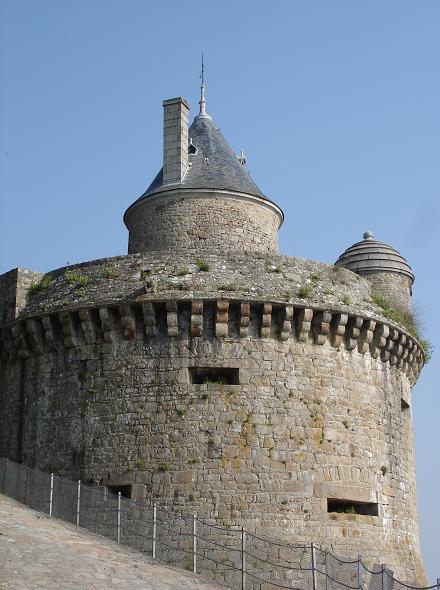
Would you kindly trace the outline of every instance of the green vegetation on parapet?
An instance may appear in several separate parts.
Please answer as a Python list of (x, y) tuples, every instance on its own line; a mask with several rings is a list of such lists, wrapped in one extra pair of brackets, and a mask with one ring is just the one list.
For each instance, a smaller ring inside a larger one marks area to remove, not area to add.
[(75, 288), (87, 286), (90, 282), (90, 277), (82, 274), (76, 271), (70, 270), (66, 270), (64, 276), (67, 282), (75, 287)]
[(234, 292), (237, 290), (237, 285), (230, 283), (231, 284), (227, 284), (219, 285), (218, 288), (219, 291)]
[(151, 274), (151, 270), (147, 269), (145, 270), (141, 270), (140, 275), (140, 280), (145, 281)]
[(159, 471), (162, 472), (166, 472), (170, 470), (171, 466), (169, 463), (165, 462), (163, 463), (159, 463), (158, 468)]
[(377, 294), (373, 294), (371, 298), (374, 304), (379, 308), (382, 315), (388, 319), (404, 327), (408, 332), (410, 334), (418, 340), (422, 347), (425, 355), (425, 364), (431, 360), (432, 356), (432, 344), (427, 340), (422, 338), (421, 334), (421, 330), (415, 317), (396, 306), (392, 306), (384, 296)]
[(28, 290), (28, 296), (31, 297), (47, 289), (51, 286), (53, 282), (52, 278), (48, 276), (45, 276), (39, 281), (31, 284)]
[(185, 276), (189, 274), (190, 274), (190, 272), (188, 268), (185, 267), (180, 269), (176, 272), (176, 276)]
[(106, 265), (102, 270), (101, 274), (102, 278), (109, 279), (110, 279), (114, 278), (118, 276), (118, 273), (116, 267), (112, 265)]
[(209, 265), (206, 261), (199, 259), (197, 262), (197, 264), (199, 271), (206, 272), (207, 272), (210, 270), (210, 266)]
[(266, 271), (270, 273), (277, 273), (279, 274), (283, 272), (282, 266), (273, 264), (274, 265), (270, 265), (266, 266)]
[(314, 293), (314, 287), (311, 285), (304, 285), (298, 290), (297, 295), (299, 298), (308, 299), (313, 297)]

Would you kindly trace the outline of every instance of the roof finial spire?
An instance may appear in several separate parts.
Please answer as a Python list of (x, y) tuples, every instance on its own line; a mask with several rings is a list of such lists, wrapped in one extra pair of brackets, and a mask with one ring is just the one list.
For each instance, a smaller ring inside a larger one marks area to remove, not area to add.
[(204, 77), (204, 62), (203, 53), (202, 51), (201, 72), (201, 76), (200, 74), (201, 82), (201, 89), (199, 105), (200, 105), (200, 109), (197, 118), (202, 117), (206, 118), (210, 118), (210, 117), (206, 112), (205, 86)]

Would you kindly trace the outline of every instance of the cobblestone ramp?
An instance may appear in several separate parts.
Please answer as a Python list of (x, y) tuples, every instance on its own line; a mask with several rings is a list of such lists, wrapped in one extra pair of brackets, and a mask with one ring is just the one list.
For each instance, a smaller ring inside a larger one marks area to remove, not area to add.
[(204, 581), (199, 577), (188, 572), (159, 564), (137, 552), (121, 546), (107, 538), (89, 533), (80, 528), (36, 512), (0, 494), (0, 589), (21, 590), (35, 589), (56, 590), (108, 590), (112, 589), (125, 590), (219, 590), (219, 586)]

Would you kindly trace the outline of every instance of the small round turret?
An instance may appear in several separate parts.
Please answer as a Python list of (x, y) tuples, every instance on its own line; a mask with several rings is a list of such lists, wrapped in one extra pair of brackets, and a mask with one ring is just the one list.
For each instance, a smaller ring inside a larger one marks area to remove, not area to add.
[(415, 278), (411, 268), (406, 260), (397, 250), (381, 241), (375, 240), (372, 231), (366, 231), (363, 235), (363, 240), (352, 245), (341, 255), (335, 264), (341, 266), (367, 278), (371, 283), (375, 292), (387, 298), (389, 302), (401, 308), (405, 313), (411, 313), (411, 303), (412, 285)]

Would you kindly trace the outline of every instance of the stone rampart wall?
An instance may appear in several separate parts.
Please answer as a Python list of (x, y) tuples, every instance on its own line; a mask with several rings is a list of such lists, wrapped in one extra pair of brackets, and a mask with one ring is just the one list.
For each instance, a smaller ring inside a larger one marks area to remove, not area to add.
[(44, 274), (26, 269), (15, 268), (6, 273), (0, 275), (0, 325), (14, 321), (20, 310), (26, 306), (28, 290), (32, 282), (38, 281)]
[[(411, 386), (424, 360), (418, 343), (400, 330), (360, 316), (286, 305), (222, 300), (172, 301), (80, 309), (26, 319), (2, 330), (1, 403), (6, 410), (1, 428), (0, 452), (45, 470), (112, 486), (131, 485), (134, 494), (165, 504), (190, 508), (225, 525), (244, 525), (250, 530), (265, 530), (303, 542), (315, 541), (338, 553), (385, 560), (401, 579), (418, 579), (423, 571), (418, 545), (411, 421)], [(240, 383), (233, 385), (191, 383), (191, 368), (237, 368)], [(327, 512), (328, 498), (378, 505), (378, 516)]]

